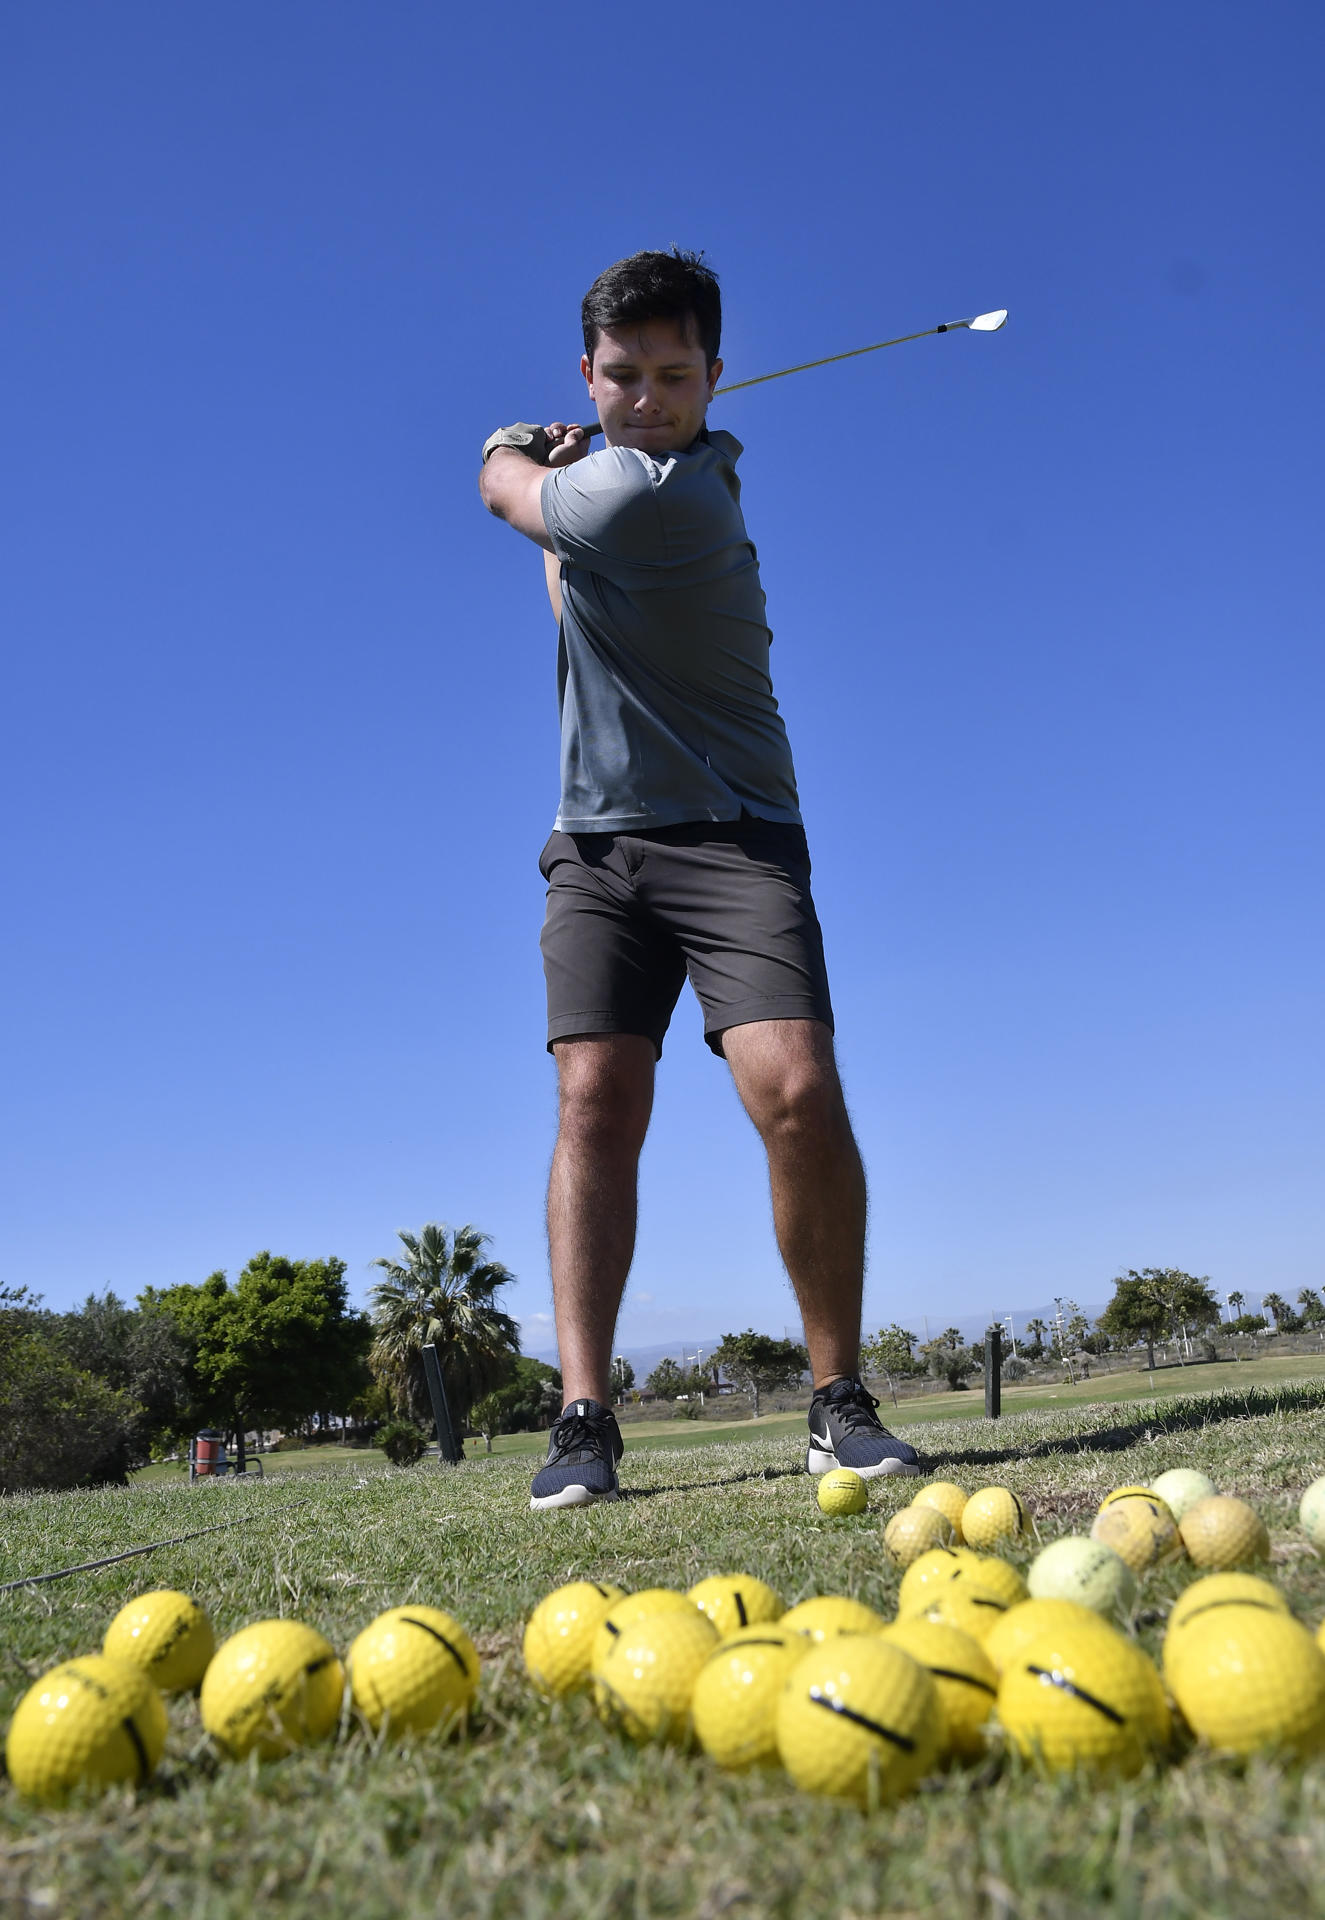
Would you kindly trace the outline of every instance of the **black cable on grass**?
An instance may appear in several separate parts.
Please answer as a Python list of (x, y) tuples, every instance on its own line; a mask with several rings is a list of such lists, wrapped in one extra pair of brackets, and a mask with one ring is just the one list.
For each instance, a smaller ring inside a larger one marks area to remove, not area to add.
[[(26, 1576), (0, 1584), (0, 1594), (28, 1585), (46, 1583), (87, 1571), (96, 1570), (173, 1545), (180, 1544), (223, 1530), (273, 1517), (267, 1514), (250, 1514), (167, 1540), (135, 1547), (114, 1555), (50, 1572)], [(302, 1500), (288, 1503), (279, 1510), (288, 1511), (295, 1507), (310, 1504)]]

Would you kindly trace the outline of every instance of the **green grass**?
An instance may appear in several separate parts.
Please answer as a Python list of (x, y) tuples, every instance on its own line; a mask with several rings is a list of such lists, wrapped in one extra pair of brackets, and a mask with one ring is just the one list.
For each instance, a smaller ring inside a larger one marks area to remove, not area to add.
[[(913, 1489), (877, 1483), (859, 1520), (824, 1520), (801, 1469), (803, 1417), (784, 1415), (725, 1436), (701, 1423), (630, 1445), (625, 1501), (586, 1512), (530, 1515), (527, 1457), (497, 1454), (455, 1470), (319, 1463), (284, 1478), (190, 1488), (177, 1482), (60, 1496), (13, 1497), (0, 1504), (0, 1581), (226, 1521), (223, 1531), (97, 1572), (0, 1597), (0, 1714), (57, 1657), (95, 1646), (115, 1609), (147, 1585), (178, 1585), (204, 1600), (223, 1634), (266, 1614), (293, 1614), (320, 1626), (340, 1648), (382, 1607), (415, 1597), (451, 1608), (472, 1630), (485, 1663), (479, 1714), (468, 1741), (379, 1750), (361, 1733), (266, 1768), (218, 1763), (189, 1701), (174, 1703), (168, 1758), (150, 1788), (38, 1811), (0, 1787), (0, 1912), (30, 1915), (179, 1915), (194, 1920), (250, 1920), (255, 1911), (328, 1920), (501, 1916), (503, 1920), (718, 1915), (829, 1919), (935, 1913), (1061, 1920), (1083, 1913), (1146, 1916), (1325, 1915), (1325, 1766), (1236, 1765), (1199, 1755), (1123, 1786), (1043, 1781), (1005, 1760), (943, 1779), (873, 1819), (798, 1795), (782, 1775), (721, 1776), (699, 1754), (634, 1749), (598, 1725), (584, 1700), (549, 1707), (530, 1694), (518, 1659), (522, 1620), (543, 1591), (577, 1574), (685, 1586), (706, 1572), (748, 1568), (793, 1601), (813, 1591), (845, 1591), (889, 1612), (898, 1584), (881, 1551), (881, 1523)], [(1300, 1488), (1325, 1470), (1325, 1381), (1263, 1385), (1248, 1366), (1215, 1369), (1228, 1392), (1202, 1397), (1105, 1395), (1010, 1414), (997, 1427), (932, 1412), (904, 1427), (935, 1466), (970, 1489), (999, 1479), (1029, 1497), (1045, 1537), (1082, 1528), (1106, 1488), (1192, 1463), (1254, 1501), (1271, 1527), (1279, 1582), (1313, 1628), (1325, 1610), (1325, 1571), (1295, 1529)], [(1183, 1574), (1166, 1570), (1146, 1582), (1137, 1630), (1152, 1651)]]

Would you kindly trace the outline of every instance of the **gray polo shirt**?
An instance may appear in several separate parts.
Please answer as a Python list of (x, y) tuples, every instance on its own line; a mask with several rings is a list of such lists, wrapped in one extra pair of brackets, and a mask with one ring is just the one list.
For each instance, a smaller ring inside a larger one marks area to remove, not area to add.
[(562, 610), (558, 670), (561, 729), (561, 799), (556, 826), (566, 832), (627, 832), (694, 821), (737, 819), (743, 808), (765, 820), (801, 823), (790, 748), (770, 683), (768, 630), (755, 550), (746, 533), (734, 463), (743, 449), (731, 435), (714, 431), (681, 452), (657, 458), (632, 448), (606, 448), (547, 475), (541, 493), (543, 518), (561, 569)]

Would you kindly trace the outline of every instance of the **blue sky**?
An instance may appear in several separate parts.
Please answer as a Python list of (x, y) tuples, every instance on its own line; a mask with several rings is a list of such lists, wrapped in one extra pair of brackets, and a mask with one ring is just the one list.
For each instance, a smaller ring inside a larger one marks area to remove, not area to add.
[[(0, 621), (5, 640), (0, 1273), (59, 1304), (238, 1269), (256, 1249), (346, 1258), (357, 1291), (399, 1227), (474, 1220), (514, 1272), (528, 1345), (547, 1345), (542, 1196), (555, 1104), (543, 1037), (538, 856), (556, 804), (555, 643), (536, 556), (476, 504), (477, 447), (498, 423), (576, 414), (579, 296), (602, 265), (643, 245), (702, 245), (722, 275), (730, 379), (1000, 305), (1012, 312), (1002, 335), (937, 338), (716, 403), (712, 418), (744, 439), (745, 504), (770, 600), (775, 680), (796, 755), (837, 1004), (841, 1061), (873, 1187), (868, 1319), (932, 1320), (1066, 1294), (1099, 1301), (1120, 1267), (1176, 1264), (1249, 1292), (1322, 1282), (1321, 339), (1321, 9), (1289, 4), (758, 7), (570, 17), (524, 3), (471, 14), (425, 4), (35, 5), (0, 18), (3, 430)], [(758, 1146), (684, 1001), (663, 1062), (623, 1344), (795, 1324), (771, 1237)]]

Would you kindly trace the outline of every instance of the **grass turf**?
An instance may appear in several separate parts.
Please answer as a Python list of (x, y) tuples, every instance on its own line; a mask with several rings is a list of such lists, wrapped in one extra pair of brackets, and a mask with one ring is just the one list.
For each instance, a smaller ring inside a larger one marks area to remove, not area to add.
[[(277, 1480), (9, 1498), (0, 1509), (0, 1580), (228, 1521), (223, 1531), (100, 1571), (0, 1596), (0, 1711), (6, 1716), (29, 1681), (60, 1656), (95, 1647), (116, 1608), (146, 1586), (179, 1585), (206, 1603), (221, 1634), (278, 1612), (318, 1624), (340, 1648), (383, 1606), (417, 1598), (451, 1608), (473, 1632), (485, 1663), (479, 1715), (467, 1742), (378, 1749), (362, 1732), (271, 1766), (218, 1764), (188, 1700), (172, 1704), (168, 1757), (152, 1786), (43, 1812), (0, 1789), (0, 1910), (30, 1915), (139, 1914), (225, 1920), (268, 1907), (325, 1920), (407, 1916), (691, 1915), (864, 1916), (905, 1914), (1243, 1916), (1269, 1908), (1325, 1915), (1325, 1765), (1232, 1764), (1200, 1755), (1122, 1786), (1043, 1780), (1007, 1760), (943, 1779), (874, 1818), (798, 1796), (782, 1775), (722, 1776), (699, 1755), (631, 1747), (599, 1726), (582, 1699), (550, 1707), (529, 1692), (518, 1657), (522, 1620), (543, 1591), (578, 1574), (684, 1587), (708, 1571), (746, 1569), (768, 1579), (790, 1603), (813, 1591), (849, 1592), (890, 1613), (898, 1584), (881, 1551), (881, 1524), (915, 1487), (875, 1483), (866, 1516), (829, 1522), (819, 1514), (802, 1468), (802, 1439), (759, 1425), (702, 1447), (631, 1445), (626, 1501), (586, 1512), (529, 1515), (525, 1458), (479, 1458), (459, 1470), (324, 1467)], [(1272, 1530), (1278, 1581), (1313, 1628), (1325, 1608), (1325, 1572), (1294, 1524), (1300, 1488), (1325, 1469), (1325, 1384), (1318, 1380), (1198, 1398), (1145, 1397), (1011, 1413), (998, 1427), (932, 1419), (908, 1429), (934, 1467), (969, 1488), (1000, 1480), (1028, 1496), (1045, 1537), (1083, 1529), (1106, 1488), (1190, 1463), (1255, 1502)], [(1154, 1651), (1167, 1603), (1190, 1576), (1168, 1569), (1145, 1583), (1138, 1631)]]

